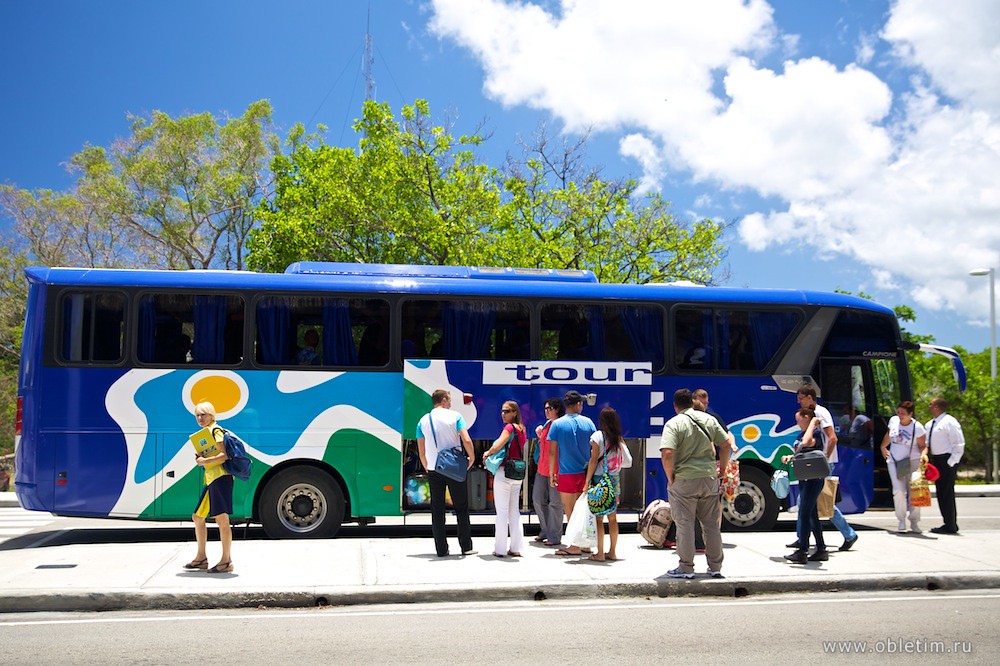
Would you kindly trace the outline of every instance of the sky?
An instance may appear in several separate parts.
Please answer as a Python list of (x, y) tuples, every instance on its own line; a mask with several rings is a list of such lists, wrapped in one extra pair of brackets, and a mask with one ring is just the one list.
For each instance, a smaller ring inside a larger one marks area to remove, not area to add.
[(362, 68), (367, 28), (373, 39), (375, 97), (396, 109), (419, 98), (428, 100), (435, 117), (451, 116), (459, 134), (483, 124), (493, 134), (481, 154), (494, 165), (541, 126), (572, 139), (590, 131), (589, 156), (610, 178), (635, 177), (643, 190), (660, 192), (683, 220), (716, 219), (732, 223), (724, 240), (730, 252), (719, 272), (726, 286), (861, 291), (886, 305), (909, 304), (918, 315), (908, 330), (977, 352), (990, 347), (989, 279), (969, 276), (970, 270), (1000, 265), (1000, 2), (989, 0), (542, 0), (398, 0), (155, 2), (108, 0), (99, 3), (0, 0), (0, 182), (30, 189), (68, 189), (74, 183), (65, 163), (86, 144), (105, 145), (128, 133), (128, 117), (158, 110), (174, 115), (207, 111), (221, 117), (241, 115), (252, 101), (268, 98), (282, 133), (297, 122), (326, 125), (329, 144), (356, 145), (350, 126), (366, 96)]

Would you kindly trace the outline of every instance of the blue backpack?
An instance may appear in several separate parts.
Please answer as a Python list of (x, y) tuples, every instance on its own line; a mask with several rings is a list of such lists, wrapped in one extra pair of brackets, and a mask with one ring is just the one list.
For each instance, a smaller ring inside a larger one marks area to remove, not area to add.
[(222, 465), (224, 470), (236, 478), (245, 481), (249, 479), (251, 472), (252, 464), (252, 460), (247, 453), (245, 443), (240, 437), (228, 430), (222, 428), (224, 435), (224, 443), (226, 454), (228, 458)]

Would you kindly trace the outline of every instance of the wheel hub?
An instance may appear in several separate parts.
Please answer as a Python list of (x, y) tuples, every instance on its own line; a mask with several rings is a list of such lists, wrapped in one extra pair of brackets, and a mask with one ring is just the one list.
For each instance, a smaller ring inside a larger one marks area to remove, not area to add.
[(306, 532), (312, 530), (324, 520), (327, 511), (325, 499), (320, 491), (313, 485), (306, 483), (300, 483), (290, 487), (284, 492), (279, 500), (279, 516), (282, 522), (288, 529), (298, 532)]

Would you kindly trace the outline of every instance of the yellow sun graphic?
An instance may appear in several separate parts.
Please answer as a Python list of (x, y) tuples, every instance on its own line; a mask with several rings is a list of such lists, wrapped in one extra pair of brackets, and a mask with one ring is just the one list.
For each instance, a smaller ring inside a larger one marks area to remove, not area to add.
[(238, 413), (247, 404), (249, 389), (241, 376), (229, 371), (203, 371), (195, 374), (186, 382), (183, 391), (183, 398), (186, 405), (193, 415), (195, 405), (202, 402), (210, 402), (215, 407), (218, 420), (231, 417)]
[(752, 424), (748, 424), (741, 430), (741, 435), (744, 440), (749, 443), (755, 443), (761, 436), (761, 432), (759, 427)]

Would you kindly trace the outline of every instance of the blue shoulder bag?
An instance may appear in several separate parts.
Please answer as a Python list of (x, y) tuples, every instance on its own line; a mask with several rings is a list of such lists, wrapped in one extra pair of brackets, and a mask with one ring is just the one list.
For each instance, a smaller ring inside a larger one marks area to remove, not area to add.
[[(453, 448), (450, 448), (437, 451), (437, 458), (434, 471), (450, 479), (460, 482), (464, 482), (467, 476), (468, 464), (468, 459), (462, 454), (461, 449)], [(436, 450), (438, 442), (432, 416), (429, 413), (428, 417)]]

